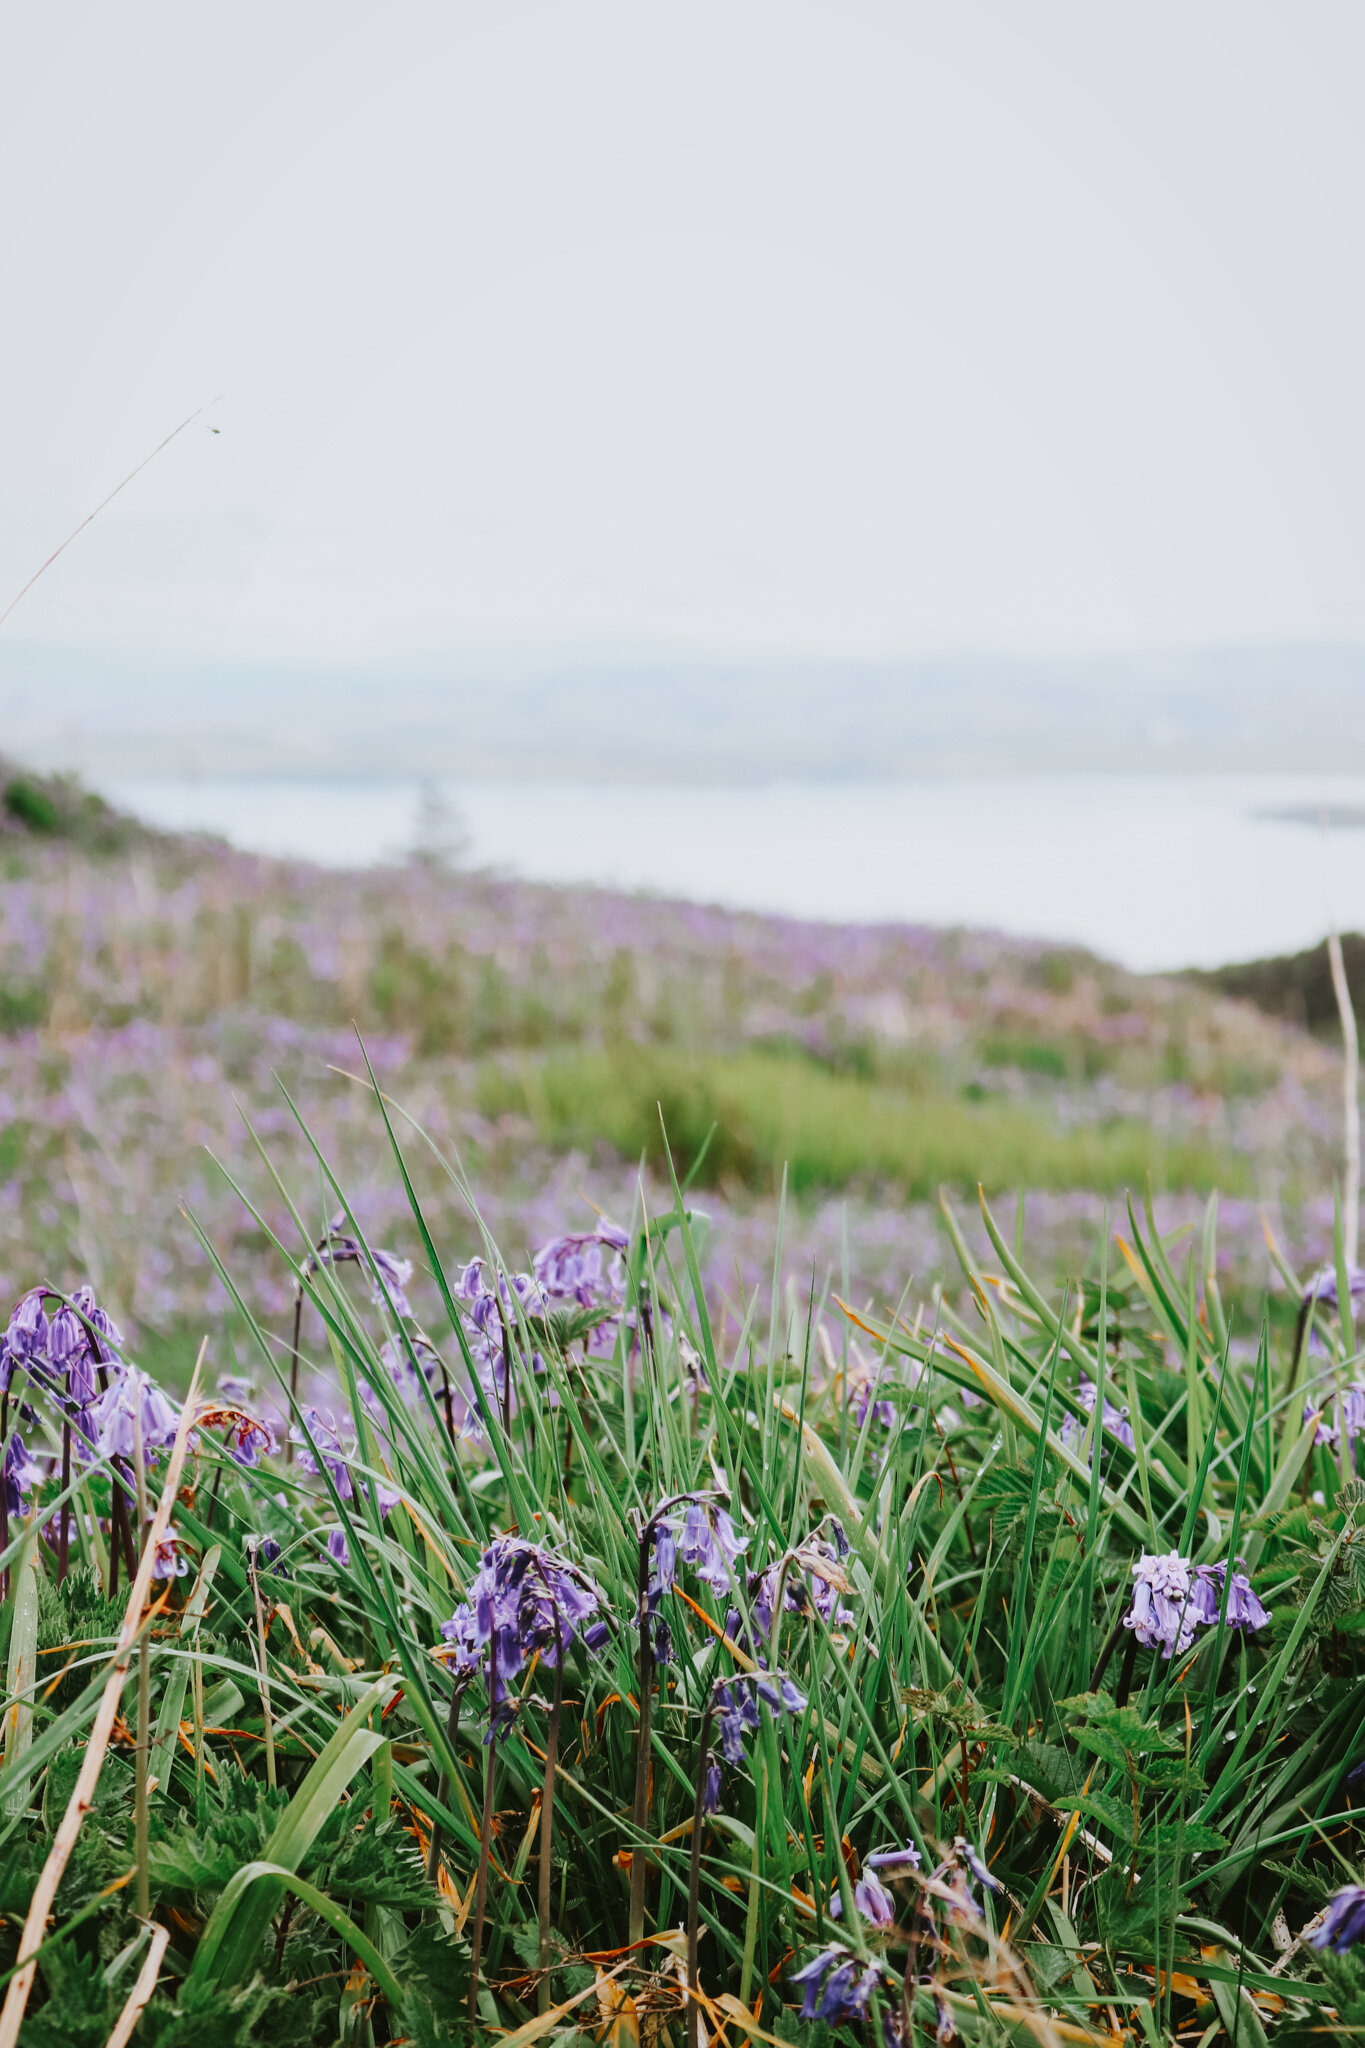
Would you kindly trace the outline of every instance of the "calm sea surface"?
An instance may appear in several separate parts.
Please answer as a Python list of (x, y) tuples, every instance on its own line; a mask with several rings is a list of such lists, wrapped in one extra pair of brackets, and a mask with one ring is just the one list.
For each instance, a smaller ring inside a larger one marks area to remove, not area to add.
[[(1029, 777), (751, 788), (520, 783), (442, 783), (434, 790), (446, 827), (464, 830), (467, 862), (553, 882), (588, 882), (832, 920), (962, 923), (1083, 944), (1138, 969), (1211, 964), (1311, 945), (1333, 917), (1341, 928), (1365, 929), (1365, 778)], [(106, 782), (107, 797), (165, 828), (207, 828), (246, 848), (340, 867), (404, 858), (418, 834), (424, 795), (413, 783), (204, 779)], [(442, 833), (427, 790), (427, 830)]]

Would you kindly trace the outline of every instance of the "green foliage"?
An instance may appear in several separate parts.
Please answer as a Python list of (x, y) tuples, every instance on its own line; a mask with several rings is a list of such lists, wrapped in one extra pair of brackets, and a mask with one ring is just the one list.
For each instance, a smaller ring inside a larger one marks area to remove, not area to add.
[[(175, 1515), (192, 1561), (221, 1546), (203, 1614), (188, 1606), (196, 1575), (169, 1581), (147, 1621), (149, 1726), (166, 1772), (152, 1793), (147, 1875), (168, 1954), (139, 2038), (166, 2048), (475, 2042), (524, 2025), (542, 2003), (589, 1993), (552, 2037), (559, 2048), (616, 2025), (599, 1967), (645, 2020), (678, 2010), (677, 1934), (688, 1914), (700, 1732), (718, 1680), (739, 1686), (754, 1655), (790, 1679), (801, 1702), (726, 1734), (719, 1806), (695, 1836), (699, 1968), (708, 1998), (743, 1998), (769, 2036), (802, 2044), (876, 2038), (799, 2021), (791, 1976), (831, 1934), (881, 1966), (890, 2007), (910, 1969), (917, 2026), (933, 2030), (942, 2000), (965, 2036), (992, 2043), (1052, 2015), (1091, 2034), (1140, 1996), (1158, 2042), (1187, 2037), (1178, 2004), (1135, 1971), (1209, 1980), (1214, 2005), (1238, 1994), (1220, 1955), (1238, 1941), (1252, 1982), (1268, 1981), (1276, 1913), (1301, 1927), (1365, 1846), (1344, 1782), (1365, 1705), (1365, 1638), (1347, 1625), (1361, 1603), (1365, 1486), (1306, 1467), (1289, 1356), (1226, 1356), (1209, 1305), (1178, 1283), (1174, 1247), (1133, 1214), (1126, 1281), (1054, 1290), (1035, 1284), (983, 1204), (988, 1276), (950, 1206), (944, 1224), (964, 1266), (962, 1289), (845, 1317), (824, 1288), (721, 1303), (700, 1291), (690, 1211), (676, 1186), (670, 1208), (630, 1219), (620, 1295), (505, 1303), (512, 1382), (472, 1431), (442, 1406), (443, 1374), (473, 1399), (463, 1348), (481, 1335), (450, 1293), (430, 1391), (391, 1367), (416, 1332), (386, 1319), (353, 1267), (308, 1266), (302, 1395), (349, 1419), (346, 1454), (316, 1474), (282, 1458), (242, 1468), (205, 1425)], [(134, 1680), (61, 1889), (22, 2043), (105, 2041), (134, 1977)], [(557, 1675), (540, 1657), (510, 1675), (506, 1723), (490, 1743), (488, 1666), (450, 1672), (443, 1629), (493, 1535), (514, 1530), (567, 1556), (600, 1587), (606, 1641), (565, 1656), (542, 1977), (540, 1821)], [(83, 1562), (61, 1584), (43, 1544), (32, 1775), (0, 1849), (0, 1966), (14, 1961), (18, 1920), (76, 1781), (121, 1604)], [(1168, 1660), (1121, 1627), (1140, 1552), (1246, 1556), (1278, 1625), (1256, 1633), (1208, 1627)], [(728, 1585), (700, 1578), (687, 1540), (658, 1606), (673, 1652), (654, 1672), (641, 1836), (636, 1830), (641, 1524), (679, 1495), (729, 1505), (743, 1554)], [(1305, 1948), (1279, 1977), (1287, 2035), (1332, 1996), (1350, 2011), (1357, 1980)], [(884, 1927), (843, 1895), (874, 1853), (911, 1840), (924, 1858)], [(1135, 1445), (1110, 1428), (1092, 1469), (1081, 1383), (1102, 1369), (1129, 1409)], [(742, 1071), (856, 1092), (873, 1085), (755, 1052)], [(467, 1248), (438, 1244), (414, 1196), (412, 1236), (439, 1291)], [(282, 1341), (222, 1267), (241, 1327), (269, 1362)], [(622, 1850), (645, 1869), (645, 1937), (633, 1946)], [(269, 1530), (287, 1554), (259, 1577), (259, 1621), (246, 1538)], [(467, 2019), (480, 1869), (486, 1879), (475, 2024)], [(985, 1856), (1002, 1894), (976, 1892), (957, 1837)], [(263, 1168), (260, 1216), (289, 1216), (289, 1191)], [(290, 1218), (290, 1278), (314, 1234)], [(1332, 1373), (1354, 1372), (1331, 1325)]]
[[(1147, 1127), (1129, 1123), (1061, 1129), (1025, 1105), (904, 1094), (801, 1058), (754, 1054), (702, 1059), (631, 1046), (616, 1053), (556, 1054), (520, 1083), (516, 1097), (550, 1145), (589, 1147), (603, 1137), (622, 1154), (662, 1161), (661, 1116), (680, 1175), (690, 1172), (713, 1130), (700, 1177), (707, 1183), (773, 1187), (786, 1169), (788, 1187), (796, 1193), (858, 1181), (889, 1184), (920, 1198), (949, 1185), (1121, 1188), (1126, 1185), (1237, 1186), (1241, 1169), (1196, 1139), (1165, 1144)], [(497, 1098), (486, 1092), (480, 1106), (493, 1110)]]

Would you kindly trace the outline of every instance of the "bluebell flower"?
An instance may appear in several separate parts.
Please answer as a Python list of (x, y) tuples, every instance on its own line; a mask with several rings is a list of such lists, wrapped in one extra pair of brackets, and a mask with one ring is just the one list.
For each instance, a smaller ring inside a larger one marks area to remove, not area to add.
[(803, 1997), (801, 2016), (803, 2020), (821, 2019), (831, 2026), (866, 2018), (872, 1994), (883, 1980), (882, 1966), (875, 1958), (864, 1963), (840, 1943), (829, 1946), (799, 1971), (792, 1973), (791, 1982), (802, 1987)]
[(132, 1460), (135, 1443), (134, 1420), (140, 1414), (143, 1455), (168, 1447), (174, 1440), (179, 1419), (177, 1409), (145, 1372), (131, 1365), (115, 1364), (106, 1390), (90, 1413), (100, 1455)]
[[(863, 1874), (853, 1888), (854, 1903), (861, 1916), (880, 1930), (894, 1925), (896, 1911), (894, 1898), (874, 1871), (865, 1866)], [(829, 1903), (828, 1914), (831, 1919), (842, 1918), (842, 1895), (837, 1890)]]
[[(1103, 1430), (1131, 1450), (1135, 1448), (1135, 1439), (1126, 1407), (1117, 1407), (1105, 1396), (1101, 1418)], [(1060, 1441), (1074, 1451), (1078, 1451), (1084, 1439), (1085, 1427), (1078, 1418), (1068, 1413), (1063, 1420), (1059, 1433)], [(1076, 1398), (1083, 1408), (1093, 1415), (1097, 1394), (1095, 1383), (1083, 1374), (1078, 1383)]]
[[(839, 1604), (839, 1596), (852, 1590), (840, 1566), (850, 1547), (841, 1525), (831, 1516), (801, 1544), (762, 1571), (748, 1575), (747, 1590), (754, 1630), (762, 1641), (770, 1638), (780, 1585), (783, 1610), (802, 1617), (813, 1609), (828, 1626), (850, 1625), (856, 1620), (852, 1610)], [(735, 1641), (742, 1641), (742, 1618), (738, 1609), (729, 1609), (724, 1632)]]
[(499, 1536), (487, 1547), (467, 1596), (441, 1630), (449, 1648), (442, 1654), (458, 1673), (478, 1670), (490, 1687), (491, 1734), (500, 1732), (510, 1718), (509, 1686), (534, 1655), (550, 1670), (580, 1637), (588, 1651), (600, 1651), (609, 1636), (605, 1597), (588, 1573), (556, 1552), (513, 1536)]
[(1131, 1568), (1135, 1583), (1131, 1607), (1123, 1618), (1123, 1626), (1134, 1631), (1139, 1643), (1149, 1648), (1160, 1647), (1166, 1660), (1174, 1654), (1184, 1654), (1194, 1640), (1198, 1616), (1193, 1603), (1194, 1588), (1189, 1564), (1175, 1550), (1167, 1554), (1150, 1555), (1145, 1552)]
[(907, 1842), (903, 1848), (894, 1848), (876, 1852), (865, 1859), (865, 1867), (878, 1873), (893, 1882), (917, 1874), (923, 1865), (920, 1851), (913, 1843)]
[(274, 1537), (266, 1536), (258, 1540), (255, 1550), (255, 1559), (258, 1571), (267, 1571), (273, 1576), (287, 1580), (290, 1576), (288, 1569), (279, 1562), (282, 1556), (282, 1546)]
[(673, 1589), (680, 1562), (691, 1566), (699, 1579), (716, 1594), (733, 1590), (735, 1564), (748, 1542), (736, 1536), (729, 1513), (708, 1496), (685, 1496), (668, 1503), (651, 1518), (642, 1540), (651, 1547), (645, 1597), (645, 1614), (651, 1623), (655, 1660), (663, 1665), (671, 1657), (671, 1637), (658, 1612), (664, 1595)]
[[(1258, 1599), (1245, 1573), (1234, 1570), (1228, 1595), (1226, 1622), (1228, 1627), (1257, 1630), (1268, 1625), (1270, 1616)], [(1207, 1626), (1216, 1625), (1222, 1601), (1224, 1584), (1227, 1574), (1226, 1561), (1210, 1565), (1202, 1565), (1196, 1568), (1192, 1607), (1197, 1620)]]
[(548, 1242), (535, 1252), (532, 1262), (534, 1277), (545, 1296), (551, 1300), (572, 1301), (585, 1309), (615, 1305), (623, 1301), (626, 1289), (626, 1274), (623, 1254), (629, 1242), (626, 1232), (604, 1220), (595, 1231), (561, 1236)]
[(302, 1409), (302, 1426), (296, 1425), (290, 1431), (291, 1440), (298, 1448), (297, 1464), (304, 1472), (316, 1474), (320, 1471), (318, 1456), (331, 1476), (339, 1498), (348, 1501), (355, 1497), (350, 1464), (355, 1453), (344, 1445), (335, 1419), (310, 1406)]
[(154, 1557), (151, 1576), (156, 1579), (163, 1580), (186, 1575), (188, 1569), (188, 1562), (179, 1549), (180, 1538), (172, 1523), (158, 1543)]
[(17, 1429), (11, 1435), (4, 1454), (3, 1477), (7, 1510), (11, 1518), (26, 1515), (29, 1509), (28, 1490), (44, 1478), (43, 1470), (31, 1457), (28, 1447)]
[(370, 1281), (372, 1298), (376, 1306), (384, 1307), (386, 1291), (395, 1314), (406, 1319), (413, 1314), (405, 1291), (413, 1270), (411, 1262), (381, 1248), (365, 1249), (357, 1238), (347, 1233), (345, 1212), (338, 1212), (329, 1223), (320, 1243), (304, 1262), (304, 1275), (345, 1263), (358, 1263), (364, 1268)]
[[(744, 1735), (758, 1731), (760, 1724), (757, 1701), (761, 1700), (775, 1712), (803, 1712), (807, 1701), (787, 1676), (759, 1670), (719, 1681), (712, 1690), (710, 1708), (722, 1759), (733, 1766), (745, 1761)], [(718, 1810), (720, 1790), (720, 1770), (709, 1753), (702, 1809), (708, 1813)]]
[(343, 1569), (349, 1568), (350, 1558), (348, 1541), (344, 1530), (339, 1524), (329, 1530), (326, 1541), (326, 1549), (329, 1556)]
[(1365, 1934), (1365, 1886), (1352, 1885), (1339, 1890), (1328, 1904), (1321, 1925), (1306, 1937), (1309, 1946), (1319, 1951), (1330, 1950), (1339, 1956), (1358, 1943)]
[(954, 1853), (959, 1863), (977, 1883), (994, 1892), (1003, 1892), (1003, 1887), (999, 1880), (992, 1874), (984, 1860), (972, 1845), (961, 1835), (954, 1840)]

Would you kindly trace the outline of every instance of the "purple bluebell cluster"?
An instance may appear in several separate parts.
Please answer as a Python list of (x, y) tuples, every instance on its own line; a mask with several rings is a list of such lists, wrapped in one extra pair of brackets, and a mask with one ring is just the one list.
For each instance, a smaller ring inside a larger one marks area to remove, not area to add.
[[(1227, 1568), (1225, 1563), (1193, 1567), (1174, 1550), (1169, 1554), (1144, 1555), (1132, 1568), (1135, 1584), (1131, 1606), (1122, 1621), (1144, 1647), (1161, 1649), (1164, 1659), (1183, 1654), (1192, 1646), (1198, 1627), (1217, 1625)], [(1265, 1626), (1270, 1619), (1244, 1572), (1233, 1571), (1229, 1588), (1226, 1621), (1229, 1627), (1255, 1630)]]
[[(760, 1670), (717, 1682), (711, 1696), (711, 1707), (721, 1759), (734, 1766), (745, 1761), (744, 1735), (757, 1731), (761, 1723), (757, 1705), (761, 1701), (775, 1712), (798, 1713), (805, 1709), (806, 1699), (787, 1676)], [(703, 1797), (703, 1811), (710, 1813), (718, 1810), (721, 1784), (721, 1762), (713, 1752), (708, 1754)]]
[(624, 1254), (629, 1242), (626, 1232), (603, 1220), (595, 1231), (560, 1236), (543, 1245), (532, 1257), (534, 1278), (546, 1299), (590, 1309), (619, 1307), (625, 1298), (627, 1277)]
[(647, 1526), (643, 1539), (650, 1553), (645, 1596), (645, 1615), (650, 1623), (655, 1659), (662, 1664), (672, 1660), (672, 1636), (660, 1613), (663, 1596), (674, 1588), (679, 1563), (690, 1565), (699, 1579), (717, 1596), (733, 1592), (736, 1564), (748, 1542), (736, 1536), (730, 1514), (709, 1496), (685, 1496), (659, 1509)]
[[(53, 1396), (84, 1435), (90, 1434), (85, 1422), (97, 1391), (99, 1366), (116, 1359), (123, 1337), (106, 1311), (96, 1303), (92, 1290), (83, 1284), (67, 1302), (42, 1285), (29, 1289), (17, 1303), (0, 1343), (0, 1388), (8, 1389), (15, 1367), (22, 1366)], [(45, 1299), (58, 1303), (50, 1316), (43, 1307)]]
[(579, 1638), (589, 1651), (598, 1652), (608, 1639), (609, 1626), (603, 1614), (606, 1598), (587, 1572), (555, 1551), (506, 1535), (495, 1538), (486, 1551), (466, 1597), (440, 1631), (449, 1646), (442, 1655), (458, 1674), (482, 1674), (490, 1694), (490, 1738), (503, 1731), (513, 1715), (508, 1687), (535, 1654), (551, 1670)]
[[(854, 1904), (860, 1915), (873, 1926), (880, 1929), (886, 1929), (894, 1924), (896, 1913), (894, 1898), (875, 1870), (865, 1865), (863, 1873), (853, 1887)], [(828, 1906), (828, 1917), (836, 1920), (842, 1917), (843, 1904), (841, 1894), (836, 1890)]]
[(1335, 1400), (1336, 1422), (1329, 1420), (1332, 1409), (1331, 1395), (1321, 1399), (1311, 1395), (1305, 1401), (1302, 1418), (1306, 1424), (1315, 1410), (1320, 1412), (1314, 1439), (1316, 1445), (1339, 1451), (1344, 1440), (1349, 1448), (1365, 1431), (1365, 1385), (1357, 1381), (1338, 1390)]
[(111, 1369), (108, 1387), (90, 1412), (96, 1445), (101, 1455), (130, 1461), (134, 1458), (138, 1422), (140, 1426), (144, 1457), (168, 1447), (174, 1441), (180, 1413), (147, 1373), (132, 1365), (117, 1365)]
[[(474, 1258), (453, 1281), (451, 1293), (463, 1304), (469, 1350), (480, 1382), (489, 1401), (500, 1410), (516, 1411), (515, 1393), (508, 1387), (503, 1331), (511, 1332), (518, 1314), (541, 1316), (550, 1305), (534, 1274), (496, 1272), (491, 1276), (486, 1260)], [(532, 1372), (544, 1372), (544, 1361), (536, 1354), (531, 1361)]]
[[(1106, 1395), (1103, 1403), (1102, 1426), (1104, 1431), (1129, 1449), (1135, 1449), (1135, 1440), (1127, 1409), (1111, 1403)], [(1086, 1428), (1077, 1417), (1068, 1414), (1064, 1419), (1059, 1432), (1060, 1441), (1074, 1451), (1080, 1450)], [(1082, 1374), (1076, 1392), (1077, 1401), (1089, 1413), (1093, 1414), (1097, 1395), (1095, 1383)]]
[[(775, 1611), (780, 1598), (782, 1611), (802, 1617), (813, 1611), (830, 1627), (851, 1625), (856, 1618), (852, 1610), (840, 1604), (840, 1596), (852, 1590), (841, 1566), (849, 1551), (848, 1540), (840, 1522), (830, 1515), (804, 1542), (762, 1570), (748, 1575), (746, 1590), (755, 1634), (760, 1645), (771, 1637)], [(753, 1644), (747, 1641), (739, 1609), (729, 1608), (724, 1633), (753, 1651)]]
[(376, 1306), (384, 1307), (387, 1299), (394, 1313), (405, 1319), (413, 1313), (405, 1290), (413, 1271), (411, 1262), (381, 1248), (365, 1248), (356, 1237), (347, 1232), (344, 1212), (339, 1212), (330, 1221), (322, 1240), (305, 1262), (305, 1273), (350, 1262), (361, 1264), (370, 1280), (372, 1298)]
[(790, 1981), (803, 1989), (802, 2020), (821, 2020), (832, 2026), (867, 2019), (872, 1995), (886, 1981), (882, 1963), (874, 1958), (863, 1961), (841, 1943), (832, 1943), (792, 1976)]
[(1306, 1937), (1309, 1946), (1319, 1951), (1329, 1950), (1339, 1956), (1365, 1938), (1365, 1886), (1352, 1885), (1339, 1890), (1333, 1897), (1325, 1911), (1321, 1924)]

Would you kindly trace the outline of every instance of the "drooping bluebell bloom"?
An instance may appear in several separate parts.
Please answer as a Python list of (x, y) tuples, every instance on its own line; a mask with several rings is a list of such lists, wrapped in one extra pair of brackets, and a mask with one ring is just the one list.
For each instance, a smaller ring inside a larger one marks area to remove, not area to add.
[[(1228, 1596), (1226, 1622), (1228, 1627), (1257, 1630), (1269, 1624), (1270, 1616), (1257, 1597), (1245, 1572), (1233, 1571)], [(1217, 1624), (1227, 1572), (1226, 1561), (1196, 1567), (1191, 1609), (1200, 1623), (1210, 1627)]]
[(358, 1239), (347, 1233), (345, 1212), (338, 1212), (329, 1223), (322, 1243), (304, 1261), (305, 1273), (350, 1262), (358, 1263), (365, 1269), (370, 1280), (372, 1297), (376, 1306), (384, 1307), (386, 1292), (394, 1313), (403, 1318), (411, 1317), (412, 1311), (405, 1291), (412, 1274), (412, 1262), (379, 1247), (363, 1248)]
[(29, 1507), (28, 1489), (42, 1480), (44, 1476), (41, 1468), (32, 1458), (23, 1438), (16, 1429), (11, 1435), (5, 1450), (3, 1465), (3, 1477), (7, 1510), (11, 1517), (27, 1515)]
[[(1106, 1396), (1103, 1403), (1102, 1426), (1104, 1431), (1131, 1450), (1136, 1447), (1127, 1407), (1117, 1407)], [(1085, 1427), (1077, 1417), (1067, 1413), (1059, 1431), (1060, 1441), (1074, 1451), (1078, 1451), (1084, 1439)], [(1097, 1392), (1094, 1382), (1082, 1374), (1075, 1395), (1081, 1407), (1093, 1414)]]
[(976, 1849), (963, 1836), (957, 1836), (954, 1841), (953, 1850), (960, 1866), (964, 1868), (977, 1883), (997, 1893), (1003, 1891), (1003, 1886), (995, 1877)]
[(458, 1673), (478, 1671), (490, 1685), (490, 1737), (501, 1732), (510, 1719), (509, 1686), (535, 1654), (551, 1670), (579, 1638), (590, 1651), (600, 1650), (610, 1635), (604, 1615), (605, 1597), (587, 1572), (556, 1552), (513, 1536), (497, 1536), (486, 1550), (465, 1599), (441, 1630), (450, 1648), (442, 1654)]
[(864, 1963), (843, 1945), (836, 1942), (824, 1950), (802, 1969), (793, 1973), (790, 1981), (803, 1989), (802, 2020), (820, 2019), (832, 2026), (867, 2017), (872, 1993), (883, 1980), (882, 1966), (875, 1958)]
[(1320, 1926), (1306, 1937), (1309, 1946), (1319, 1951), (1330, 1950), (1339, 1956), (1358, 1943), (1365, 1934), (1365, 1886), (1352, 1885), (1339, 1890), (1329, 1903)]
[(112, 1369), (108, 1387), (90, 1412), (99, 1453), (131, 1461), (135, 1452), (135, 1417), (140, 1415), (143, 1455), (168, 1447), (174, 1441), (180, 1412), (142, 1369), (118, 1363)]
[(912, 1843), (908, 1841), (903, 1848), (894, 1848), (876, 1852), (865, 1858), (865, 1868), (875, 1871), (892, 1882), (917, 1874), (923, 1865), (919, 1849)]
[(344, 1530), (339, 1524), (329, 1530), (326, 1542), (327, 1554), (343, 1569), (349, 1568), (350, 1558), (348, 1541)]
[[(760, 1728), (759, 1699), (775, 1712), (803, 1712), (807, 1702), (788, 1676), (761, 1671), (740, 1674), (717, 1683), (711, 1697), (711, 1708), (721, 1756), (729, 1765), (741, 1764), (745, 1758), (744, 1736)], [(712, 1756), (708, 1755), (702, 1810), (713, 1813), (719, 1807), (720, 1773)]]
[(302, 1410), (302, 1426), (296, 1425), (290, 1431), (291, 1440), (298, 1448), (297, 1463), (304, 1472), (316, 1474), (320, 1471), (319, 1458), (331, 1476), (340, 1499), (349, 1501), (355, 1496), (350, 1464), (354, 1453), (343, 1442), (335, 1419), (310, 1406)]
[(153, 1562), (151, 1576), (156, 1579), (163, 1580), (186, 1575), (189, 1563), (179, 1548), (181, 1538), (172, 1523), (158, 1543)]
[(1143, 1647), (1160, 1648), (1166, 1660), (1176, 1653), (1183, 1655), (1194, 1639), (1198, 1618), (1193, 1601), (1193, 1581), (1189, 1564), (1174, 1550), (1167, 1554), (1148, 1555), (1145, 1551), (1131, 1569), (1135, 1582), (1131, 1607), (1123, 1618), (1123, 1626), (1132, 1630)]
[[(854, 1904), (861, 1916), (874, 1926), (884, 1929), (894, 1924), (896, 1911), (894, 1898), (875, 1872), (865, 1865), (863, 1874), (853, 1887)], [(842, 1918), (842, 1894), (836, 1890), (828, 1906), (828, 1916), (833, 1919)]]
[(254, 1468), (263, 1456), (271, 1455), (277, 1447), (274, 1433), (269, 1424), (244, 1412), (238, 1412), (233, 1417), (226, 1447), (233, 1460), (244, 1468)]
[[(828, 1626), (850, 1625), (856, 1620), (852, 1610), (839, 1604), (839, 1596), (852, 1591), (840, 1566), (850, 1549), (841, 1524), (830, 1515), (805, 1541), (763, 1570), (748, 1575), (747, 1590), (754, 1630), (762, 1642), (770, 1638), (780, 1586), (783, 1611), (803, 1616), (813, 1609)], [(724, 1632), (735, 1641), (742, 1641), (742, 1618), (737, 1608), (729, 1609)]]
[(258, 1571), (266, 1571), (279, 1578), (288, 1579), (290, 1574), (287, 1568), (279, 1562), (282, 1556), (282, 1547), (276, 1539), (267, 1535), (258, 1541), (255, 1554)]
[(669, 1503), (650, 1520), (643, 1540), (650, 1545), (650, 1559), (644, 1606), (651, 1625), (655, 1658), (661, 1665), (671, 1658), (671, 1637), (658, 1612), (663, 1598), (675, 1585), (679, 1563), (690, 1564), (699, 1579), (717, 1594), (733, 1590), (735, 1565), (748, 1543), (736, 1536), (729, 1513), (710, 1497), (687, 1496)]
[[(482, 1258), (474, 1258), (452, 1282), (452, 1294), (465, 1305), (466, 1339), (477, 1376), (491, 1405), (502, 1410), (509, 1400), (504, 1339), (504, 1328), (510, 1333), (519, 1312), (525, 1316), (542, 1315), (550, 1304), (534, 1275), (496, 1273), (490, 1283), (488, 1266)], [(533, 1373), (545, 1373), (544, 1359), (535, 1353), (530, 1361)], [(550, 1405), (557, 1403), (557, 1394), (551, 1389)]]
[(533, 1254), (533, 1275), (545, 1295), (552, 1300), (575, 1303), (587, 1309), (618, 1305), (626, 1296), (626, 1271), (622, 1255), (629, 1242), (626, 1232), (603, 1220), (595, 1231), (561, 1236), (548, 1242)]

